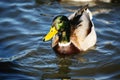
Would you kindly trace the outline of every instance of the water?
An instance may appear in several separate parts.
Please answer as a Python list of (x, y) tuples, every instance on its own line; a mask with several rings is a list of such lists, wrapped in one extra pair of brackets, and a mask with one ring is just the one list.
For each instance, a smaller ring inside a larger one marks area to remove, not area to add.
[(119, 43), (120, 39), (119, 37), (120, 33), (120, 15), (119, 17), (120, 12), (120, 8), (119, 4), (107, 3), (90, 3), (90, 10), (92, 11), (94, 19), (93, 20), (95, 25), (98, 38), (97, 45), (96, 43), (95, 49), (94, 49), (84, 52), (84, 54), (78, 54), (64, 57), (58, 56), (57, 56), (51, 48), (51, 41), (47, 42), (46, 43), (42, 42), (42, 38), (49, 30), (49, 28), (52, 22), (52, 19), (57, 15), (69, 15), (75, 10), (79, 8), (79, 6), (86, 4), (87, 3), (77, 3), (71, 2), (73, 3), (67, 2), (63, 3), (44, 1), (36, 0), (1, 0), (0, 3), (0, 80), (42, 80), (65, 79), (98, 80), (116, 80), (120, 78), (120, 47), (119, 49), (120, 41)]

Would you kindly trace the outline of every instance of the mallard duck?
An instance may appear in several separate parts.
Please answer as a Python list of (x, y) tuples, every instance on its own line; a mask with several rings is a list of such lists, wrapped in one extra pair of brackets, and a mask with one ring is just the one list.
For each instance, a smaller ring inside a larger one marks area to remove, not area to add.
[(52, 39), (52, 47), (55, 52), (61, 54), (66, 54), (81, 53), (79, 52), (84, 51), (88, 50), (88, 49), (96, 44), (96, 40), (97, 40), (96, 34), (93, 22), (92, 21), (92, 15), (89, 9), (88, 10), (88, 5), (85, 6), (80, 9), (79, 9), (71, 15), (68, 17), (67, 17), (63, 15), (56, 16), (53, 20), (53, 22), (49, 32), (43, 39), (43, 41), (50, 41), (48, 40)]

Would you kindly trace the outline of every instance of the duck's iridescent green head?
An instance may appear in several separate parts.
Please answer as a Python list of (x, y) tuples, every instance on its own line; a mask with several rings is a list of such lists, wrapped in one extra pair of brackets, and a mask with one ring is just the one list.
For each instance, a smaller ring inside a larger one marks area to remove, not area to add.
[[(57, 34), (58, 34), (59, 38), (61, 36), (63, 32), (67, 32), (66, 33), (68, 32), (69, 34), (70, 30), (70, 24), (68, 18), (65, 16), (60, 15), (60, 16), (55, 17), (53, 20), (53, 22), (49, 32), (43, 39), (43, 41), (47, 41), (51, 39), (52, 39), (53, 36)], [(64, 36), (68, 36), (70, 35), (66, 35)]]

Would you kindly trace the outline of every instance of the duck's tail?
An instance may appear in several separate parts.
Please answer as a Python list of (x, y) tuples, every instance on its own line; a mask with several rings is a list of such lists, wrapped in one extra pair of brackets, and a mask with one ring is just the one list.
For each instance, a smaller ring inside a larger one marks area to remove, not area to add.
[(80, 22), (79, 18), (80, 20), (80, 18), (83, 14), (83, 12), (87, 12), (88, 13), (88, 17), (89, 17), (91, 21), (92, 19), (92, 14), (90, 10), (88, 8), (89, 5), (88, 4), (79, 9), (71, 15), (68, 17), (72, 24), (74, 25)]

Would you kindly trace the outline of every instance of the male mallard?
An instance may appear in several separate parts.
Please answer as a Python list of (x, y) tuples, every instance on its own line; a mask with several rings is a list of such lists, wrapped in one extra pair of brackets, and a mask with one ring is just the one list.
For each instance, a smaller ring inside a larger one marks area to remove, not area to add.
[(47, 41), (51, 39), (52, 38), (53, 38), (52, 43), (52, 47), (53, 49), (56, 53), (65, 54), (80, 53), (81, 51), (85, 51), (89, 49), (91, 47), (95, 45), (97, 38), (96, 39), (96, 34), (93, 22), (92, 21), (92, 15), (88, 8), (88, 5), (85, 6), (81, 8), (83, 9), (79, 9), (67, 18), (66, 16), (60, 15), (54, 18), (51, 28), (49, 32), (43, 39), (43, 41)]

